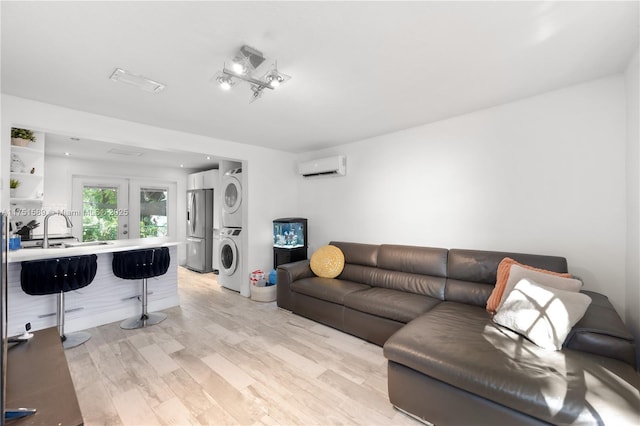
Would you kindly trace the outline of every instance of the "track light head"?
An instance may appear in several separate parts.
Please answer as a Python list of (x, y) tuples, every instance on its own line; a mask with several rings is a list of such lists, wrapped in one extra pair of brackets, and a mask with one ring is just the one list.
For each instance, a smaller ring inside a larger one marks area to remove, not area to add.
[(235, 83), (232, 81), (231, 77), (224, 75), (220, 75), (222, 76), (218, 76), (216, 80), (219, 84), (221, 89), (224, 90), (230, 90), (231, 88)]
[(242, 60), (236, 57), (232, 62), (232, 70), (238, 74), (242, 74), (242, 75), (246, 74), (248, 70), (246, 65), (244, 64)]

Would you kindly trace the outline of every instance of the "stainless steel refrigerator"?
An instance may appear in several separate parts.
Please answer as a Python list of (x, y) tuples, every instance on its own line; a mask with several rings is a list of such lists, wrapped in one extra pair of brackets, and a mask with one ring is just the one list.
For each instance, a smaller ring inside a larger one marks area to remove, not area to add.
[(187, 267), (192, 270), (203, 273), (212, 272), (213, 228), (214, 201), (213, 196), (213, 189), (187, 190)]

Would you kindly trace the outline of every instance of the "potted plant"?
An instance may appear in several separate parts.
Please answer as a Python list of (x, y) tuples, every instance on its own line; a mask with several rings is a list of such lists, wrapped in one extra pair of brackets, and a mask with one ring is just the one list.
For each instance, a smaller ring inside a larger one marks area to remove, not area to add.
[(23, 147), (28, 145), (28, 144), (37, 141), (33, 131), (27, 129), (17, 128), (12, 128), (11, 133), (11, 141), (12, 145), (21, 146)]
[(15, 197), (15, 194), (16, 190), (20, 185), (20, 181), (16, 179), (10, 179), (10, 197)]

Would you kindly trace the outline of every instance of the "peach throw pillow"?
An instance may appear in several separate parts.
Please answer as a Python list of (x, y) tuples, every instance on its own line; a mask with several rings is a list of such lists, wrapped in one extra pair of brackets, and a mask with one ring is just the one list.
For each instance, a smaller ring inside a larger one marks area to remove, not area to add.
[(491, 313), (494, 314), (499, 307), (503, 297), (505, 288), (509, 277), (509, 273), (512, 265), (518, 265), (524, 268), (561, 277), (570, 278), (573, 276), (568, 273), (559, 273), (538, 268), (522, 264), (510, 258), (506, 257), (500, 263), (497, 270), (496, 284), (487, 301), (486, 310)]

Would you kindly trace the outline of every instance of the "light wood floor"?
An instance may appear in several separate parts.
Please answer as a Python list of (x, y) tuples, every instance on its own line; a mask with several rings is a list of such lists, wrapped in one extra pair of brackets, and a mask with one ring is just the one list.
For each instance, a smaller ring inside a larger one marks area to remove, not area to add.
[(166, 310), (169, 318), (158, 325), (138, 330), (122, 330), (117, 323), (90, 329), (93, 338), (82, 346), (65, 351), (86, 425), (197, 425), (242, 424), (323, 425), (327, 424), (414, 425), (419, 423), (393, 408), (388, 401), (386, 383), (386, 363), (380, 347), (277, 308), (276, 304), (254, 302), (219, 286), (214, 274), (199, 274), (179, 268), (179, 292), (182, 306)]

